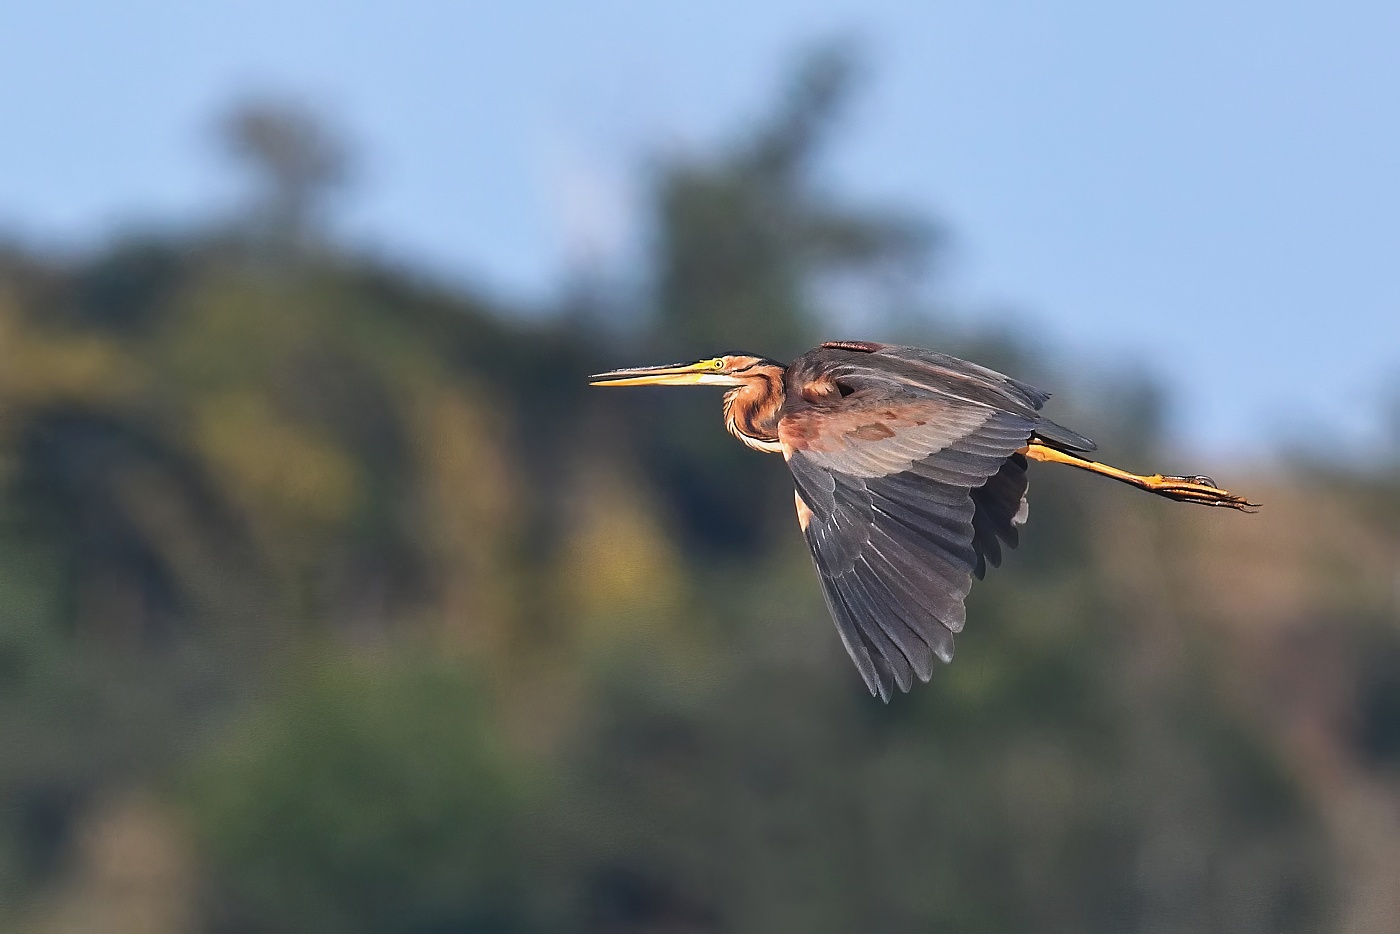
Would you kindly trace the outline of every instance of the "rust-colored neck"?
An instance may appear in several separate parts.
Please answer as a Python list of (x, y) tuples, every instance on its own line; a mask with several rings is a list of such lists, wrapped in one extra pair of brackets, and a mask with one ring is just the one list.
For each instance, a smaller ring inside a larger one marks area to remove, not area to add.
[(726, 429), (749, 447), (766, 452), (780, 452), (777, 430), (781, 407), (785, 399), (784, 368), (774, 365), (753, 366), (742, 374), (746, 384), (728, 391), (723, 399)]

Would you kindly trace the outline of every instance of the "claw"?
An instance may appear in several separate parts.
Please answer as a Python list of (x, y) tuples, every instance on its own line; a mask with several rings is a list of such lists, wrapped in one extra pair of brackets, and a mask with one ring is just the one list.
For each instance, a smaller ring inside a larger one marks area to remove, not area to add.
[(1194, 475), (1192, 476), (1161, 476), (1150, 478), (1148, 488), (1153, 492), (1174, 500), (1212, 506), (1232, 508), (1245, 512), (1253, 512), (1260, 508), (1258, 504), (1219, 488), (1215, 484), (1209, 477)]

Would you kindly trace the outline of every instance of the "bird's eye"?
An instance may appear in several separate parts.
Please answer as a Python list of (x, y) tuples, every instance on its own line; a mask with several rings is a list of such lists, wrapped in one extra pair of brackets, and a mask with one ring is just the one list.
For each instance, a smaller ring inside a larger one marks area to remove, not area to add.
[(713, 359), (710, 364), (711, 368), (717, 370), (721, 370), (725, 368), (725, 361), (721, 358)]

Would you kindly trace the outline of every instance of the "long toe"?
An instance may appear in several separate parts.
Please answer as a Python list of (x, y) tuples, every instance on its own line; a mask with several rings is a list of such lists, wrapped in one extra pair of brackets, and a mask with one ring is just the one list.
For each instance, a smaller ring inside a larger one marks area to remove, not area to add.
[(1199, 476), (1188, 477), (1162, 477), (1162, 484), (1154, 491), (1173, 499), (1205, 505), (1232, 508), (1242, 511), (1249, 512), (1256, 510), (1258, 505), (1218, 487), (1208, 478)]

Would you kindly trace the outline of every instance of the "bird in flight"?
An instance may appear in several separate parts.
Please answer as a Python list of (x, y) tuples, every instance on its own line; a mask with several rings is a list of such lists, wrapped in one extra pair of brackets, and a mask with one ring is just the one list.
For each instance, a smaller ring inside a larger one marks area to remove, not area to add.
[(948, 355), (914, 347), (855, 341), (834, 341), (801, 355), (789, 367), (762, 357), (734, 354), (684, 364), (615, 370), (590, 377), (593, 386), (710, 385), (729, 387), (722, 403), (726, 428), (749, 448), (783, 455), (794, 478), (797, 517), (821, 580), (824, 596), (842, 641), (871, 693), (889, 702), (892, 684), (907, 693), (915, 679), (929, 681), (935, 659), (950, 662), (973, 580), (1001, 562), (1003, 546), (1015, 547), (1027, 515), (1028, 460), (1057, 463), (1093, 472), (1173, 500), (1252, 512), (1257, 505), (1217, 487), (1207, 476), (1136, 475), (1083, 457), (1095, 443), (1039, 414), (1049, 394), (1003, 374)]

